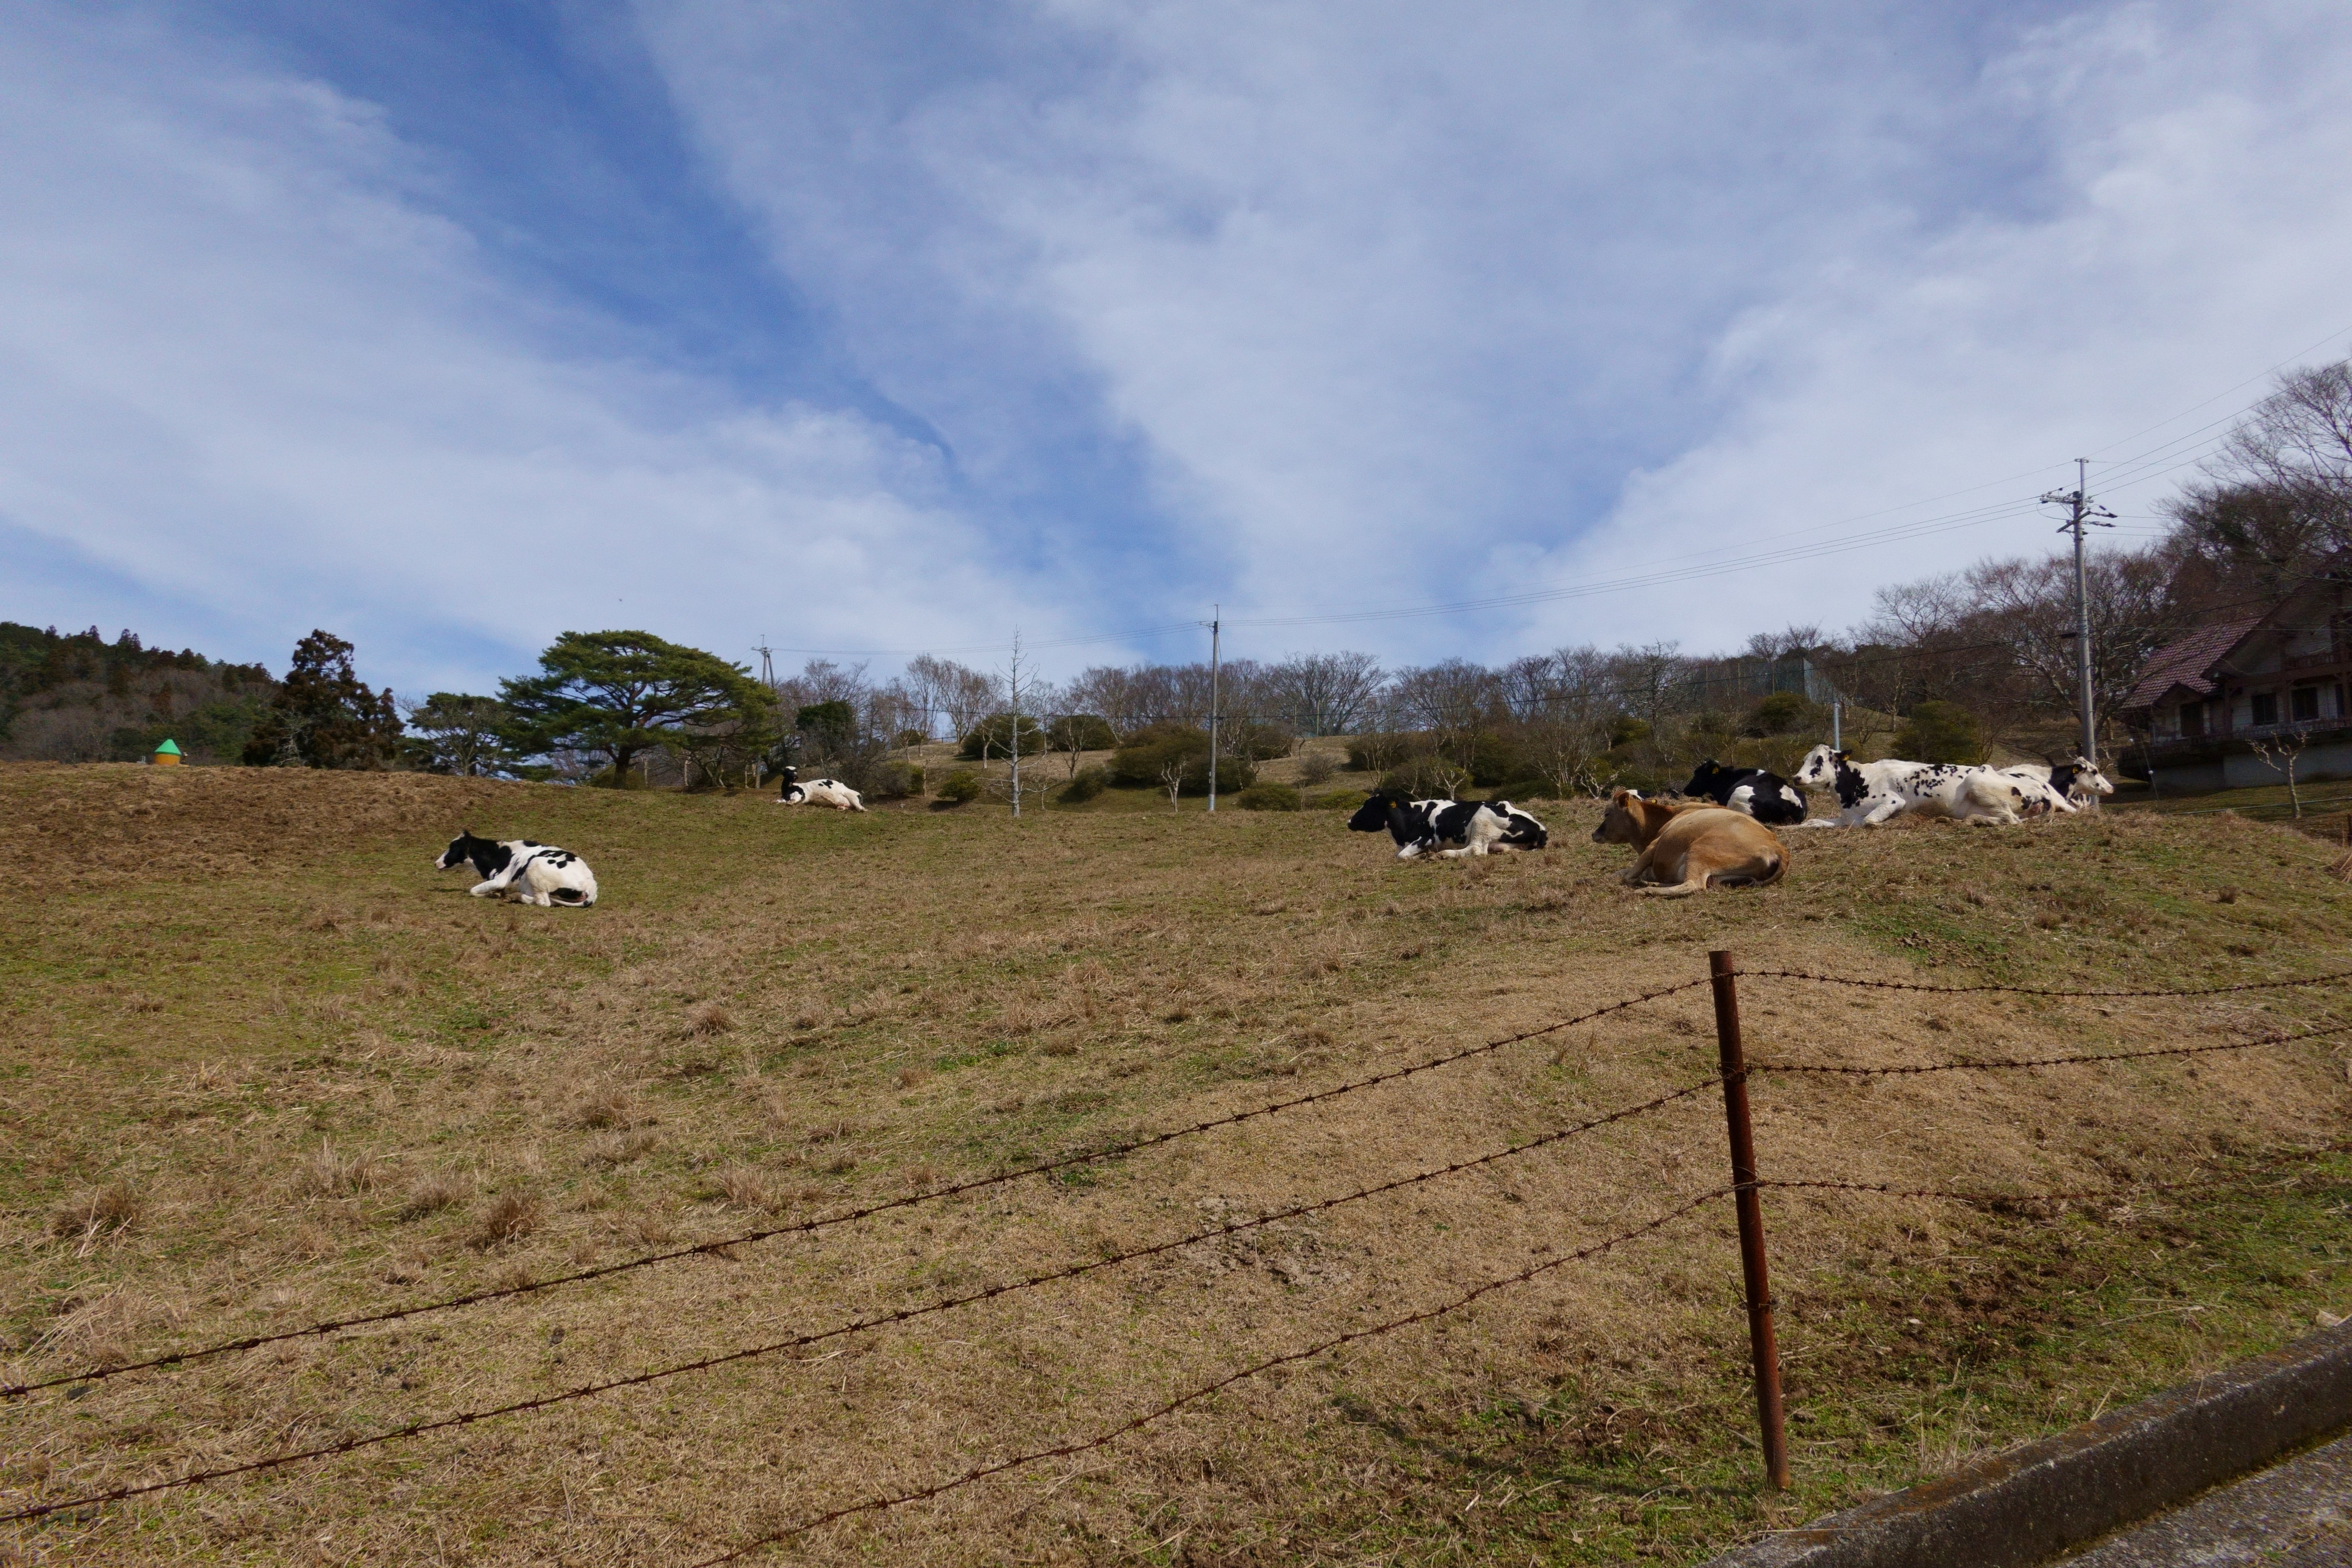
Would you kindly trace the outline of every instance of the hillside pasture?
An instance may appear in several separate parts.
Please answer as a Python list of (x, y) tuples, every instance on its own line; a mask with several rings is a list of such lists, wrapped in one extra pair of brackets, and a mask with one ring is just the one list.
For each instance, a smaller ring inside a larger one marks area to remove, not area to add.
[[(778, 810), (767, 796), (600, 792), (413, 776), (30, 765), (0, 768), (1, 1377), (16, 1381), (563, 1272), (827, 1213), (1337, 1085), (1702, 975), (1712, 947), (1744, 964), (1907, 981), (2114, 987), (2235, 984), (2352, 967), (2352, 897), (2324, 843), (2243, 819), (2108, 814), (1996, 831), (1929, 824), (1801, 836), (1780, 886), (1669, 903), (1627, 895), (1591, 803), (1538, 807), (1555, 832), (1543, 854), (1406, 864), (1330, 814), (877, 809), (866, 816)], [(1439, 1319), (1234, 1387), (1114, 1444), (799, 1537), (776, 1560), (916, 1563), (1685, 1562), (2291, 1337), (2352, 1298), (2352, 1164), (2338, 1155), (2245, 1188), (2003, 1211), (1845, 1194), (1768, 1194), (1798, 1483), (1785, 1499), (1759, 1490), (1729, 1202)], [(1705, 1092), (1563, 1145), (910, 1322), (276, 1472), (5, 1528), (23, 1563), (681, 1563), (829, 1509), (1102, 1430), (1240, 1365), (1423, 1306), (1632, 1226), (1727, 1181), (1719, 1098)], [(1704, 987), (1409, 1079), (1116, 1159), (557, 1289), (0, 1404), (0, 1510), (310, 1446), (812, 1331), (1485, 1154), (1710, 1077), (1716, 1047)], [(2344, 1133), (2347, 1047), (2334, 1037), (2258, 1050), (2043, 1071), (1759, 1079), (1755, 1093), (1765, 1175), (2017, 1191), (2255, 1173)], [(2217, 1042), (2347, 1017), (2344, 987), (2137, 1002), (1813, 988), (1753, 978), (1742, 991), (1752, 1058), (1880, 1065)], [(457, 829), (563, 844), (594, 866), (604, 901), (587, 912), (476, 901), (430, 860)]]

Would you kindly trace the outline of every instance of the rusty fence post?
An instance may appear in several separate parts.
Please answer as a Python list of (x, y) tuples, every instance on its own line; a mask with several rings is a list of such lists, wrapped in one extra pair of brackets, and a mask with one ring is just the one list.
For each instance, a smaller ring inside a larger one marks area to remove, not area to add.
[(1790, 1480), (1783, 1408), (1744, 1058), (1732, 953), (1715, 950), (1708, 957), (1735, 1188), (1735, 1197), (1762, 1447), (1769, 1480), (1775, 1489), (1787, 1489)]

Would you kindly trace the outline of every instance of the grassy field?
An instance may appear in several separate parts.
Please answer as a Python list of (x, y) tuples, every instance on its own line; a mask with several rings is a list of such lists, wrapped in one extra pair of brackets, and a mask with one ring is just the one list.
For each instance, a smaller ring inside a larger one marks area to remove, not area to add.
[[(2352, 904), (2326, 843), (2242, 818), (2120, 812), (1994, 832), (1932, 825), (1801, 836), (1784, 884), (1675, 903), (1624, 895), (1587, 803), (1548, 809), (1556, 844), (1538, 855), (1405, 866), (1333, 815), (1093, 810), (782, 811), (765, 800), (270, 771), (1, 767), (0, 1374), (12, 1381), (567, 1270), (842, 1208), (1339, 1083), (1698, 975), (1719, 945), (1747, 964), (1914, 980), (2120, 986), (2249, 982), (2347, 967)], [(1767, 1194), (1795, 1438), (1795, 1492), (1759, 1489), (1728, 1202), (1449, 1316), (1249, 1382), (1109, 1446), (804, 1536), (772, 1556), (821, 1563), (1685, 1563), (2285, 1340), (2352, 1304), (2352, 1159), (2280, 1159), (2341, 1137), (2352, 1099), (2341, 1041), (2100, 1067), (1865, 1079), (1764, 1078), (1756, 1091), (1764, 1174), (2025, 1190), (2242, 1173), (2242, 1189), (2008, 1212), (1834, 1193)], [(1727, 1181), (1719, 1100), (1702, 1094), (1567, 1144), (908, 1324), (266, 1475), (0, 1530), (0, 1561), (677, 1563), (853, 1500), (1103, 1429), (1239, 1365), (1429, 1304), (1647, 1219)], [(1704, 989), (1318, 1106), (844, 1226), (476, 1307), (0, 1404), (0, 1510), (307, 1446), (813, 1331), (1482, 1154), (1710, 1076), (1715, 1049)], [(1753, 1058), (1880, 1064), (2219, 1041), (2344, 1017), (2329, 988), (2129, 1003), (1833, 990), (1751, 979), (1742, 992)], [(427, 862), (459, 827), (563, 843), (594, 864), (604, 902), (588, 912), (478, 902)]]

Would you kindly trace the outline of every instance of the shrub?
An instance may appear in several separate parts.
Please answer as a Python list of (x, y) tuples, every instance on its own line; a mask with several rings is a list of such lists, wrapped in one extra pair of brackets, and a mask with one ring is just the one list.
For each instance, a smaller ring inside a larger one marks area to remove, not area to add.
[(1621, 715), (1612, 722), (1610, 733), (1610, 745), (1612, 750), (1623, 749), (1649, 740), (1653, 730), (1647, 721), (1630, 715)]
[(1276, 783), (1256, 784), (1241, 791), (1236, 800), (1243, 809), (1255, 811), (1298, 811), (1303, 807), (1299, 791), (1292, 786)]
[(1115, 749), (1118, 744), (1118, 738), (1113, 727), (1103, 718), (1091, 714), (1056, 716), (1046, 726), (1045, 731), (1053, 750), (1065, 752), (1106, 751)]
[(1306, 753), (1302, 758), (1297, 773), (1302, 785), (1312, 787), (1328, 783), (1337, 770), (1337, 763), (1328, 752), (1317, 751)]
[(1894, 754), (1906, 760), (1954, 763), (1977, 763), (1983, 760), (1986, 746), (1981, 726), (1975, 715), (1958, 704), (1938, 699), (1918, 703), (1906, 718), (1905, 723), (1893, 739)]
[(1114, 752), (1108, 766), (1110, 782), (1125, 787), (1160, 787), (1162, 770), (1169, 762), (1188, 760), (1197, 754), (1205, 760), (1210, 740), (1204, 730), (1172, 722), (1150, 725), (1136, 732)]
[[(1245, 758), (1220, 755), (1217, 768), (1217, 791), (1222, 795), (1238, 795), (1255, 783), (1255, 766)], [(1193, 758), (1186, 770), (1180, 792), (1186, 795), (1205, 795), (1208, 790), (1208, 759), (1205, 752)]]
[(920, 767), (900, 760), (881, 764), (874, 770), (869, 792), (879, 798), (895, 799), (922, 796), (925, 785), (925, 771)]
[(1348, 768), (1360, 772), (1384, 772), (1396, 767), (1411, 756), (1426, 753), (1433, 748), (1431, 738), (1420, 732), (1401, 731), (1367, 733), (1349, 738), (1347, 744)]
[[(962, 738), (960, 756), (969, 761), (986, 758), (1009, 758), (1013, 751), (1014, 721), (1010, 712), (989, 715)], [(1035, 717), (1024, 713), (1018, 719), (1020, 754), (1025, 757), (1044, 753), (1047, 749), (1045, 731)]]
[(1100, 795), (1110, 782), (1109, 769), (1096, 763), (1081, 768), (1060, 791), (1057, 797), (1062, 804), (1076, 805), (1090, 800)]
[(1297, 744), (1295, 733), (1286, 726), (1244, 721), (1229, 726), (1222, 737), (1221, 751), (1256, 762), (1288, 756)]
[(956, 805), (962, 805), (979, 797), (982, 791), (982, 784), (979, 774), (971, 770), (958, 770), (948, 774), (939, 784), (937, 794), (941, 800)]
[(1381, 789), (1400, 791), (1413, 799), (1448, 799), (1456, 783), (1464, 780), (1465, 770), (1433, 754), (1423, 754), (1407, 759), (1381, 778)]
[(1824, 716), (1821, 708), (1798, 691), (1777, 691), (1767, 696), (1751, 710), (1742, 727), (1743, 733), (1752, 737), (1770, 737), (1819, 729)]

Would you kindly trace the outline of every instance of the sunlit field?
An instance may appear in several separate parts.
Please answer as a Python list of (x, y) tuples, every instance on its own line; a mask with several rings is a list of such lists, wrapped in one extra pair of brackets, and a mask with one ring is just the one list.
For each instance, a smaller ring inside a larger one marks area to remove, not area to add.
[[(1533, 805), (1556, 834), (1544, 853), (1406, 865), (1337, 812), (1177, 814), (1117, 794), (1102, 808), (782, 810), (764, 796), (597, 792), (399, 775), (19, 765), (0, 770), (3, 1377), (21, 1382), (593, 1267), (847, 1210), (1335, 1087), (1703, 975), (1713, 947), (1745, 965), (1914, 981), (2115, 988), (2223, 984), (2352, 969), (2352, 896), (2326, 842), (2242, 818), (2122, 812), (1997, 831), (1932, 825), (1801, 834), (1781, 885), (1673, 903), (1627, 895), (1591, 803)], [(1108, 1444), (791, 1537), (763, 1560), (827, 1563), (1685, 1563), (2291, 1338), (2352, 1300), (2352, 1160), (2307, 1152), (2345, 1135), (2347, 1045), (2333, 1036), (2256, 1049), (2091, 1067), (1863, 1079), (1764, 1076), (1754, 1088), (1763, 1174), (2022, 1193), (2245, 1176), (2244, 1184), (2059, 1205), (1969, 1205), (1833, 1192), (1766, 1194), (1792, 1420), (1795, 1491), (1761, 1489), (1729, 1200), (1429, 1321), (1244, 1381)], [(719, 1554), (830, 1510), (1099, 1434), (1243, 1366), (1427, 1307), (1635, 1226), (1728, 1182), (1720, 1097), (1707, 1090), (1582, 1137), (967, 1306), (333, 1458), (5, 1527), (13, 1562), (684, 1563)], [(1324, 1102), (827, 1227), (476, 1305), (32, 1394), (0, 1405), (0, 1500), (8, 1510), (302, 1448), (832, 1329), (1489, 1154), (1712, 1076), (1716, 1037), (1704, 987)], [(2221, 1042), (2346, 1018), (2342, 986), (2139, 1002), (1833, 989), (1755, 978), (1741, 992), (1753, 1060), (1913, 1064)], [(603, 901), (588, 911), (476, 901), (429, 861), (459, 828), (562, 843), (593, 864)]]

